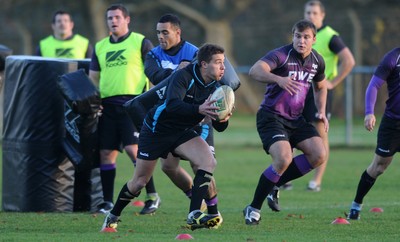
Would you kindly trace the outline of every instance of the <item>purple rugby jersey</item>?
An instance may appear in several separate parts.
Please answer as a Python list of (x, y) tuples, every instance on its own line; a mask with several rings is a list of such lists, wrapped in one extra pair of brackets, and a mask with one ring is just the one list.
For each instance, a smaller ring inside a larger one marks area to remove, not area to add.
[(384, 56), (374, 73), (374, 76), (386, 81), (387, 85), (388, 94), (388, 98), (386, 102), (385, 115), (391, 118), (396, 119), (400, 119), (400, 47), (394, 49), (390, 51)]
[(302, 56), (294, 49), (292, 44), (272, 50), (260, 59), (267, 63), (270, 67), (273, 74), (284, 77), (287, 76), (294, 76), (295, 80), (301, 83), (301, 90), (296, 94), (292, 96), (285, 90), (275, 83), (267, 85), (264, 99), (261, 104), (260, 108), (279, 115), (290, 120), (296, 120), (301, 116), (304, 106), (307, 93), (313, 82), (319, 82), (325, 79), (324, 71), (325, 69), (325, 64), (322, 57), (314, 50), (303, 60)]

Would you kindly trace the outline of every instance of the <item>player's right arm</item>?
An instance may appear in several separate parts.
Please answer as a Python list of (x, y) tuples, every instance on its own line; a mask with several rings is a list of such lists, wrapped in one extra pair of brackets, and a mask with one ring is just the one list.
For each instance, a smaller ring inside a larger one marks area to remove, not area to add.
[(257, 81), (270, 84), (270, 83), (274, 83), (278, 84), (281, 88), (287, 91), (292, 95), (296, 94), (300, 89), (299, 83), (295, 81), (292, 77), (283, 77), (276, 75), (271, 72), (271, 68), (269, 64), (262, 60), (258, 60), (251, 68), (249, 72), (250, 77)]
[(89, 77), (91, 80), (95, 85), (96, 86), (98, 87), (99, 85), (100, 76), (100, 72), (91, 70), (89, 72)]
[(95, 85), (95, 86), (99, 87), (100, 75), (100, 65), (97, 57), (96, 52), (97, 51), (93, 50), (92, 56), (89, 69), (89, 77), (91, 80)]
[(173, 71), (174, 70), (168, 68), (164, 69), (161, 65), (160, 61), (158, 59), (154, 54), (152, 51), (149, 51), (145, 59), (145, 73), (148, 78), (153, 85), (156, 85), (169, 76)]

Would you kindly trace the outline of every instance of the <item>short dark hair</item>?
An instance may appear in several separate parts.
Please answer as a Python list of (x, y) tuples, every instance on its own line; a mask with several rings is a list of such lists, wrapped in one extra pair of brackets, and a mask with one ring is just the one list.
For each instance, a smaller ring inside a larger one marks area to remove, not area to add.
[(216, 54), (223, 54), (225, 51), (223, 47), (213, 44), (209, 44), (205, 43), (207, 44), (203, 44), (199, 49), (197, 53), (197, 59), (199, 64), (201, 64), (202, 61), (206, 61), (204, 62), (208, 63), (212, 60), (212, 56)]
[(123, 4), (117, 3), (118, 4), (113, 4), (108, 7), (106, 11), (106, 17), (107, 19), (107, 15), (108, 11), (115, 10), (120, 10), (125, 18), (130, 16), (128, 15), (130, 15), (128, 10)]
[(173, 14), (166, 14), (164, 15), (159, 19), (158, 23), (170, 23), (178, 28), (180, 28), (181, 22), (178, 16)]
[(322, 13), (325, 13), (325, 8), (322, 2), (318, 0), (312, 0), (308, 1), (304, 6), (306, 7), (309, 6), (319, 6)]
[(68, 12), (63, 10), (59, 10), (57, 11), (53, 14), (52, 21), (53, 25), (56, 21), (57, 14), (58, 15), (67, 15), (69, 16), (71, 21), (73, 21), (72, 18), (71, 14)]
[(304, 19), (301, 20), (295, 23), (292, 29), (292, 35), (297, 30), (301, 32), (305, 31), (307, 29), (311, 29), (315, 38), (317, 31), (317, 30), (315, 26), (311, 21)]

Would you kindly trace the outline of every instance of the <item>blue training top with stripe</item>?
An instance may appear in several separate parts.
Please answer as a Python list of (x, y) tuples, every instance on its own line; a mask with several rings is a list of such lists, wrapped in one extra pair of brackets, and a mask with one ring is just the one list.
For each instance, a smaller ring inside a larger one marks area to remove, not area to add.
[(205, 116), (199, 113), (199, 107), (210, 95), (215, 90), (218, 83), (217, 80), (205, 85), (205, 83), (200, 74), (199, 66), (196, 64), (191, 64), (186, 67), (173, 73), (170, 79), (166, 92), (166, 98), (164, 102), (160, 103), (151, 109), (147, 114), (144, 123), (149, 129), (155, 132), (169, 133), (192, 128), (197, 125), (203, 120)]

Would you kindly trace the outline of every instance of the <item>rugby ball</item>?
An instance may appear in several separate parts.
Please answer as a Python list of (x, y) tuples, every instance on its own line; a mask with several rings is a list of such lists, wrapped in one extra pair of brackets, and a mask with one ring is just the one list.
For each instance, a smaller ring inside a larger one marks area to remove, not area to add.
[(235, 98), (233, 89), (229, 86), (225, 85), (223, 85), (219, 87), (212, 93), (210, 100), (213, 100), (217, 101), (213, 103), (214, 106), (219, 107), (219, 109), (215, 111), (218, 115), (216, 119), (218, 121), (225, 119), (233, 110), (234, 106)]

